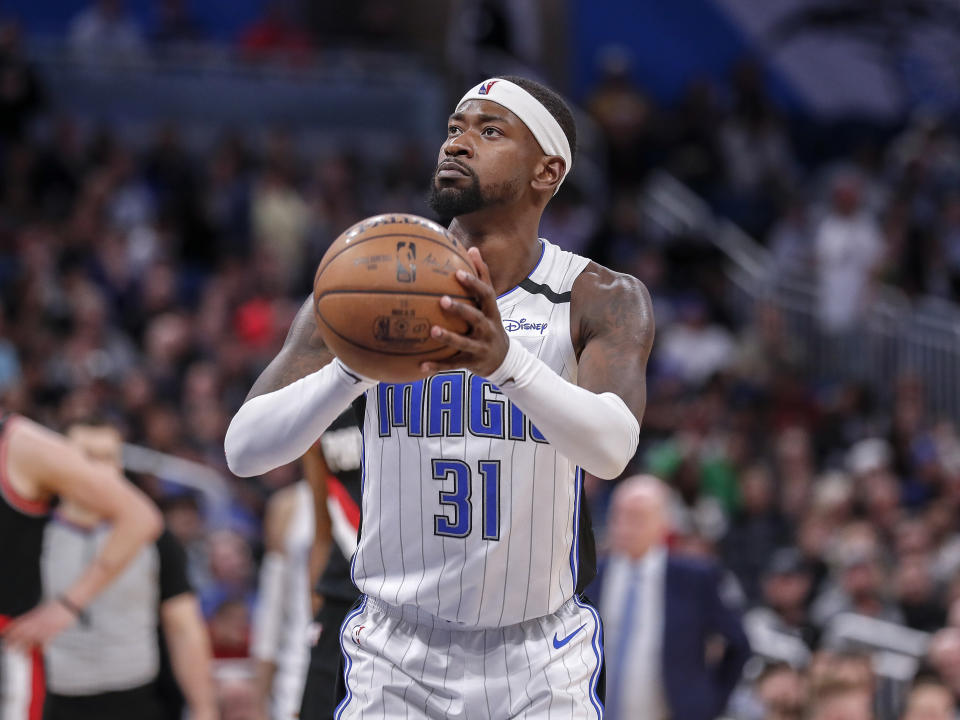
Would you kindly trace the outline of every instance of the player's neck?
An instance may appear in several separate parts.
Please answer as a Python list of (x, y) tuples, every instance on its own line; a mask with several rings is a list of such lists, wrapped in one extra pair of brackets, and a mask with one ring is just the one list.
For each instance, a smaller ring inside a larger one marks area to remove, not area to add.
[(541, 246), (538, 238), (539, 218), (521, 217), (514, 213), (506, 217), (477, 217), (482, 213), (475, 213), (468, 216), (461, 216), (453, 220), (448, 229), (469, 247), (478, 247), (488, 267), (495, 292), (500, 295), (519, 284), (534, 269), (541, 255)]

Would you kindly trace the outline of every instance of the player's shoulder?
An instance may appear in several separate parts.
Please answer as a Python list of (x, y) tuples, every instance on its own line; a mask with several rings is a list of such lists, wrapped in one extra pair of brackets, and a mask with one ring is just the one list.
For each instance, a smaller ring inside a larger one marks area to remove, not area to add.
[(638, 279), (629, 274), (614, 271), (590, 260), (575, 281), (571, 293), (571, 314), (576, 327), (580, 327), (583, 340), (610, 327), (630, 328), (645, 335), (652, 335), (654, 327), (651, 298), (646, 286)]
[(649, 293), (645, 285), (639, 279), (629, 274), (615, 271), (590, 260), (575, 280), (572, 287), (571, 303), (575, 305), (592, 303), (598, 300), (633, 299), (642, 302), (649, 302)]

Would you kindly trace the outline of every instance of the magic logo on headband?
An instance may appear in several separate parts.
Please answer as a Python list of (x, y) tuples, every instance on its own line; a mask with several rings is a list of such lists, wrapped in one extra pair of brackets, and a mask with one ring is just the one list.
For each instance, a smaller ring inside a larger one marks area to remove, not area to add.
[(564, 174), (557, 186), (557, 191), (572, 167), (572, 155), (569, 142), (559, 123), (540, 101), (519, 85), (501, 78), (490, 78), (466, 93), (457, 104), (457, 108), (468, 100), (477, 99), (488, 100), (504, 107), (518, 117), (531, 132), (545, 154), (563, 158), (565, 162)]

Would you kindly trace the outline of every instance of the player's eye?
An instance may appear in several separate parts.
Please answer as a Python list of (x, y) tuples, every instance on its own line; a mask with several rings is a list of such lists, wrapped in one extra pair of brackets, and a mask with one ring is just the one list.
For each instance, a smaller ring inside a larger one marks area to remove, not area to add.
[(450, 136), (455, 135), (460, 133), (460, 128), (456, 126), (450, 125), (452, 126), (448, 126), (448, 136)]
[(483, 129), (482, 134), (489, 137), (492, 136), (499, 136), (503, 134), (499, 129), (491, 126)]

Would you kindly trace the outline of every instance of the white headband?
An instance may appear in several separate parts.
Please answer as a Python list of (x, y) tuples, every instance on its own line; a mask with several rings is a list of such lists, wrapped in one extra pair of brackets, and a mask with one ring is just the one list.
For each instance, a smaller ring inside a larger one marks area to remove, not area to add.
[(543, 104), (527, 91), (515, 83), (497, 78), (493, 78), (485, 81), (467, 92), (458, 103), (457, 107), (469, 100), (488, 100), (499, 104), (517, 116), (529, 129), (545, 154), (562, 157), (566, 163), (564, 174), (557, 186), (557, 191), (572, 167), (572, 156), (568, 140), (560, 125)]

